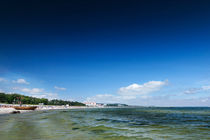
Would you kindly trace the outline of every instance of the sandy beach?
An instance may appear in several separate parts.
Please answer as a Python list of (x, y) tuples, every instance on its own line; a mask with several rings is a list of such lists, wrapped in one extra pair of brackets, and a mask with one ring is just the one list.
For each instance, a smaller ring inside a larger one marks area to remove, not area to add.
[(65, 106), (38, 106), (37, 109), (33, 110), (17, 110), (12, 107), (0, 107), (0, 115), (5, 114), (11, 114), (15, 111), (20, 111), (20, 113), (30, 112), (32, 111), (36, 111), (51, 110), (66, 109), (77, 109), (82, 108), (80, 109), (85, 108), (97, 108), (95, 107), (79, 106), (67, 106), (69, 107)]
[[(17, 111), (16, 109), (12, 108), (0, 108), (0, 115), (3, 114), (10, 114), (15, 111)], [(30, 110), (17, 110), (20, 111), (20, 113), (29, 112), (30, 112)]]

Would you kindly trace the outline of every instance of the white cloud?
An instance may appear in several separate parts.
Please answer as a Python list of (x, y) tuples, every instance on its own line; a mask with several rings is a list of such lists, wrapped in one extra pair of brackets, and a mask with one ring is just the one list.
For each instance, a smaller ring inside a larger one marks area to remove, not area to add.
[(150, 98), (150, 96), (148, 94), (158, 91), (162, 88), (161, 87), (165, 86), (168, 84), (168, 80), (164, 81), (150, 81), (141, 85), (137, 84), (132, 84), (126, 87), (122, 87), (118, 90), (118, 94), (117, 95), (107, 94), (99, 94), (95, 96), (87, 98), (87, 101), (92, 101), (106, 103), (132, 103), (133, 100), (138, 100), (139, 98), (144, 99)]
[(143, 95), (147, 94), (160, 90), (161, 88), (162, 87), (168, 84), (168, 80), (164, 81), (150, 81), (141, 85), (137, 84), (132, 84), (126, 87), (122, 87), (120, 88), (118, 93), (121, 95), (126, 96), (134, 95), (133, 96), (139, 95)]
[(55, 89), (60, 90), (66, 90), (66, 88), (54, 86)]
[(202, 89), (205, 90), (210, 90), (210, 86), (202, 86)]
[(30, 88), (32, 89), (28, 88), (24, 88), (16, 87), (11, 88), (14, 90), (18, 90), (22, 92), (26, 93), (33, 97), (42, 98), (46, 98), (50, 100), (55, 99), (59, 98), (58, 97), (58, 94), (56, 93), (46, 92), (44, 89), (40, 88)]
[(128, 98), (124, 96), (121, 96), (109, 94), (98, 94), (98, 95), (91, 97), (89, 97), (85, 100), (88, 101), (93, 101), (99, 103), (118, 103), (122, 101), (123, 100), (127, 100), (131, 99), (131, 96), (128, 97)]
[(163, 106), (167, 107), (172, 106), (209, 106), (210, 108), (210, 97), (194, 98), (183, 99), (181, 98), (170, 98), (175, 95), (173, 95), (153, 96), (143, 96), (128, 100), (124, 100), (124, 99), (118, 96), (117, 96), (106, 94), (102, 95), (97, 95), (92, 98), (87, 98), (87, 101), (94, 101), (98, 103), (122, 103), (132, 105), (149, 106)]
[(200, 88), (192, 88), (185, 90), (184, 93), (187, 94), (193, 94), (197, 93), (203, 89)]
[(206, 98), (205, 99), (201, 99), (201, 102), (206, 102), (210, 99)]
[(203, 91), (207, 91), (210, 90), (210, 86), (203, 86), (200, 88), (191, 88), (184, 91), (185, 94), (194, 94), (199, 93)]
[(51, 99), (57, 99), (58, 98), (58, 94), (56, 93), (45, 93), (48, 97), (46, 98)]
[(31, 94), (35, 94), (40, 93), (44, 91), (44, 89), (36, 88), (28, 89), (30, 88), (20, 88), (19, 90), (23, 92)]
[(8, 81), (4, 78), (1, 78), (0, 76), (0, 82), (5, 82)]
[(36, 93), (38, 94), (33, 94), (32, 97), (41, 98), (46, 98), (50, 100), (55, 99), (59, 98), (58, 97), (58, 94), (56, 93), (41, 93), (43, 94)]
[(31, 84), (24, 79), (18, 79), (16, 80), (11, 81), (14, 83), (23, 84)]

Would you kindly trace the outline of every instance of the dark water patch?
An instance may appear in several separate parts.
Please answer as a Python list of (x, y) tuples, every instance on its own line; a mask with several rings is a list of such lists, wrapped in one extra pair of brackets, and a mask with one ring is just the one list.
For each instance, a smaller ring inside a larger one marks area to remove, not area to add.
[(210, 128), (210, 125), (206, 125), (202, 127)]
[(49, 113), (49, 111), (42, 111), (42, 113)]
[(70, 124), (72, 125), (77, 125), (79, 123), (74, 122), (72, 123)]
[(97, 134), (100, 133), (104, 133), (106, 131), (102, 129), (94, 129), (90, 131)]
[(42, 117), (39, 119), (48, 119), (48, 117)]
[(206, 125), (201, 125), (197, 126), (199, 129), (203, 129), (201, 128), (207, 129), (205, 128), (209, 129), (210, 127), (210, 125), (208, 124)]
[(99, 119), (96, 119), (96, 121), (110, 121), (112, 119), (108, 119), (103, 118)]
[(73, 130), (77, 130), (81, 128), (74, 127), (74, 128), (71, 129)]
[(132, 136), (105, 136), (104, 139), (113, 140), (153, 140), (150, 138), (145, 138), (140, 136), (136, 137)]
[(129, 126), (145, 126), (150, 124), (146, 122), (145, 122), (131, 122), (130, 121)]
[(102, 134), (103, 132), (103, 136), (105, 133), (112, 133), (110, 132), (121, 130), (119, 129), (114, 128), (110, 127), (107, 127), (103, 125), (99, 126), (97, 126), (88, 128), (87, 130), (91, 132), (92, 133), (98, 134)]
[(111, 123), (129, 123), (129, 121), (127, 120), (111, 120)]

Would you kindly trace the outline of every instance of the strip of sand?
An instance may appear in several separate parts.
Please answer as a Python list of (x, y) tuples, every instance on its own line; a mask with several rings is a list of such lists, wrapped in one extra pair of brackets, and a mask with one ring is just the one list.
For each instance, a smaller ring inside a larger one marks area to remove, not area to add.
[[(13, 108), (0, 108), (0, 114), (10, 114), (16, 111), (18, 111)], [(21, 112), (18, 113), (29, 112), (30, 112), (30, 110), (17, 110)]]
[(38, 106), (36, 110), (17, 110), (11, 107), (5, 108), (0, 107), (0, 115), (3, 114), (11, 114), (15, 112), (20, 111), (17, 113), (22, 113), (34, 111), (40, 111), (47, 110), (51, 110), (66, 109), (76, 109), (91, 108), (97, 108), (95, 107), (78, 106), (68, 106), (70, 107), (62, 106), (44, 106), (40, 107)]

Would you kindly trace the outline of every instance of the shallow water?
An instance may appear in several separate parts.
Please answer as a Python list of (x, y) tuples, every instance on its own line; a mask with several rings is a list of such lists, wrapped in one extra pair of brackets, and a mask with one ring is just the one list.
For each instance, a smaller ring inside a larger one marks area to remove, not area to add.
[(210, 108), (168, 108), (144, 107), (140, 108), (110, 108), (88, 109), (60, 110), (56, 110), (37, 112), (33, 112), (22, 114), (0, 115), (0, 140), (43, 140), (47, 139), (58, 140), (104, 140), (102, 139), (118, 140), (153, 139), (157, 140), (168, 139), (187, 139), (191, 140), (210, 139)]

